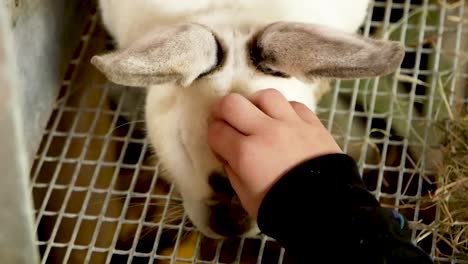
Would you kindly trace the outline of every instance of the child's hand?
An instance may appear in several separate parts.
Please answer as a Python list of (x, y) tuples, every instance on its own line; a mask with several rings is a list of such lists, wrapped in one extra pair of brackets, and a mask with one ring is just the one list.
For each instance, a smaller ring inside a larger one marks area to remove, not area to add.
[(256, 93), (250, 99), (237, 94), (227, 95), (214, 105), (212, 115), (215, 121), (209, 125), (208, 140), (212, 149), (225, 163), (225, 167), (231, 182), (247, 212), (256, 219), (259, 207), (265, 195), (278, 179), (291, 168), (308, 159), (322, 155), (343, 152), (313, 112), (304, 105), (296, 102), (288, 102), (284, 96), (275, 90), (267, 89)]

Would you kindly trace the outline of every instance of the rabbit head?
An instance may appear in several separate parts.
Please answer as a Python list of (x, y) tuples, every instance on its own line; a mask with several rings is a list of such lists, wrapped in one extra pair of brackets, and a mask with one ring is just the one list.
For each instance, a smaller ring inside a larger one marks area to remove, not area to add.
[(206, 235), (213, 238), (256, 235), (259, 231), (256, 224), (243, 209), (225, 174), (222, 165), (212, 153), (207, 143), (207, 126), (210, 120), (210, 107), (219, 98), (229, 93), (236, 92), (247, 96), (261, 89), (272, 88), (279, 90), (287, 99), (302, 102), (314, 111), (327, 80), (365, 78), (388, 74), (397, 68), (403, 59), (404, 49), (400, 43), (372, 39), (315, 24), (289, 22), (285, 21), (252, 26), (213, 25), (197, 23), (184, 23), (157, 26), (150, 32), (122, 49), (92, 57), (92, 63), (113, 83), (147, 90), (145, 109), (146, 133), (162, 166), (182, 197), (186, 213), (197, 228)]

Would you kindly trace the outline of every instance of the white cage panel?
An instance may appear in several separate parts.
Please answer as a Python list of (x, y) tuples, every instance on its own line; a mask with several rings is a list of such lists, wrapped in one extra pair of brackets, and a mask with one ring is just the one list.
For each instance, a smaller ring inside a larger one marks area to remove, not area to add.
[[(201, 236), (189, 221), (172, 186), (161, 179), (157, 158), (150, 155), (149, 146), (141, 129), (142, 120), (138, 109), (124, 109), (123, 102), (131, 95), (122, 90), (114, 104), (109, 100), (111, 85), (89, 62), (91, 56), (113, 48), (95, 8), (86, 6), (87, 10), (75, 15), (83, 26), (75, 37), (80, 39), (79, 45), (65, 44), (72, 56), (55, 96), (55, 101), (30, 169), (30, 191), (33, 196), (36, 242), (43, 263), (292, 263), (287, 254), (275, 241), (263, 236), (247, 239), (216, 241)], [(455, 120), (461, 120), (461, 127), (466, 124), (468, 108), (467, 27), (466, 1), (430, 0), (375, 0), (370, 7), (368, 16), (362, 28), (362, 34), (402, 41), (406, 46), (406, 55), (402, 65), (395, 73), (385, 77), (363, 80), (335, 82), (333, 88), (320, 103), (318, 113), (344, 150), (357, 160), (366, 183), (383, 205), (396, 208), (411, 221), (414, 241), (427, 251), (438, 263), (468, 263), (466, 217), (446, 213), (453, 204), (434, 197), (448, 188), (440, 166), (445, 153), (441, 145), (445, 136), (451, 134), (440, 132)], [(44, 81), (48, 95), (55, 87), (52, 81)], [(459, 145), (468, 144), (462, 133), (456, 138), (462, 141)], [(311, 256), (312, 264), (317, 256)]]

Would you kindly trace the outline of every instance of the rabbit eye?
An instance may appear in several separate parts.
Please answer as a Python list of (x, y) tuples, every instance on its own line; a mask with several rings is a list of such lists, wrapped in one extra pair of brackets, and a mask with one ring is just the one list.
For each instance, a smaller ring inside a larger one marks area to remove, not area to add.
[(262, 72), (268, 75), (276, 76), (277, 77), (287, 78), (290, 76), (282, 72), (278, 71), (276, 71), (272, 69), (267, 66), (261, 64), (257, 66), (257, 70), (258, 69)]
[(217, 58), (216, 62), (212, 67), (212, 68), (205, 72), (199, 75), (197, 79), (203, 78), (204, 77), (220, 69), (223, 65), (225, 61), (225, 51), (223, 46), (220, 40), (215, 36), (215, 38), (217, 46)]
[[(262, 53), (262, 49), (257, 44), (257, 42), (256, 35), (248, 44), (247, 48), (249, 52), (249, 58), (252, 64), (255, 68), (257, 70), (265, 74), (278, 77), (285, 78), (289, 78), (290, 76), (284, 72), (276, 71), (265, 65), (266, 55)], [(271, 58), (270, 58), (270, 60), (275, 60)]]

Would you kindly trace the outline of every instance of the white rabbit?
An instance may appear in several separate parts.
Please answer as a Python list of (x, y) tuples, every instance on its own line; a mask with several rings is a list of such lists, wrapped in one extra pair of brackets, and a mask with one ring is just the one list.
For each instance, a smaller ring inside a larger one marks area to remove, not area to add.
[(372, 77), (388, 74), (397, 68), (403, 59), (404, 51), (402, 44), (361, 37), (355, 33), (366, 17), (369, 0), (209, 0), (187, 1), (137, 0), (100, 0), (100, 9), (105, 26), (117, 43), (117, 51), (95, 56), (90, 60), (112, 83), (132, 87), (144, 87), (147, 92), (145, 108), (146, 132), (163, 168), (167, 171), (183, 199), (186, 212), (196, 227), (207, 236), (214, 238), (234, 236), (250, 236), (258, 234), (258, 227), (243, 210), (223, 171), (222, 165), (213, 154), (207, 144), (207, 128), (210, 107), (215, 100), (228, 93), (233, 92), (249, 95), (261, 89), (270, 88), (278, 89), (287, 99), (302, 102), (314, 111), (321, 96), (327, 89), (329, 80), (340, 78), (347, 79)]

